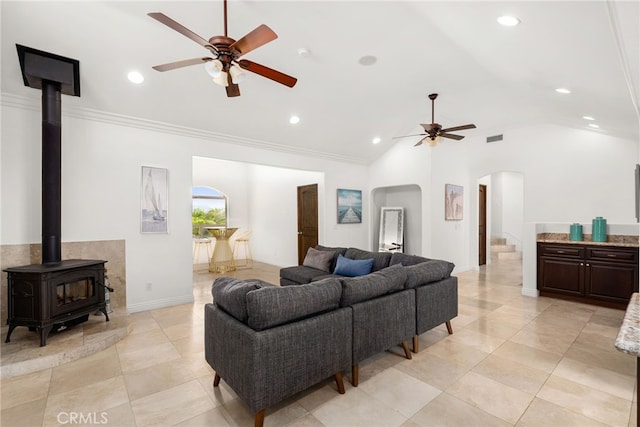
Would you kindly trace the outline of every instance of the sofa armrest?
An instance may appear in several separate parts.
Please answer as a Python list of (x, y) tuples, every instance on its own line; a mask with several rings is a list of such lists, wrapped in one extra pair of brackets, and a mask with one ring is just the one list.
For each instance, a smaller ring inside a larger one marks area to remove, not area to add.
[(429, 330), (454, 318), (458, 315), (458, 279), (454, 275), (445, 279), (439, 281), (426, 284), (415, 288), (416, 298), (416, 335), (419, 335)]

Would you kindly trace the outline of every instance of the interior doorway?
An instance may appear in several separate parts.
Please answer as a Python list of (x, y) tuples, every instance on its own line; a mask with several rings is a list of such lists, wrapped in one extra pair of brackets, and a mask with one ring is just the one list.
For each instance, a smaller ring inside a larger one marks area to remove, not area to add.
[(318, 184), (310, 184), (312, 185), (298, 186), (297, 189), (298, 233), (298, 264), (302, 265), (309, 247), (315, 247), (318, 243)]
[(487, 245), (486, 243), (487, 215), (486, 202), (487, 204), (486, 185), (479, 184), (478, 193), (479, 214), (478, 223), (478, 264), (481, 266), (486, 264), (486, 249)]

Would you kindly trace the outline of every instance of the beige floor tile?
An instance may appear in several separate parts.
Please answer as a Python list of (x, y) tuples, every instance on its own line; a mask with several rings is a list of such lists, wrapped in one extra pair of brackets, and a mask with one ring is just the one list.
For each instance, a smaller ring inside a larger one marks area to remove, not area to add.
[(489, 335), (483, 334), (466, 327), (447, 338), (452, 341), (458, 342), (484, 352), (490, 353), (504, 343), (507, 339)]
[(214, 408), (214, 405), (201, 385), (198, 380), (194, 380), (133, 401), (131, 403), (137, 426), (162, 425), (174, 425), (210, 410)]
[(53, 368), (49, 392), (51, 394), (56, 394), (65, 392), (111, 378), (122, 375), (122, 373), (115, 346), (113, 346), (107, 349), (90, 356)]
[(424, 350), (425, 353), (434, 355), (444, 359), (449, 360), (457, 364), (469, 369), (478, 364), (483, 359), (488, 356), (489, 352), (482, 351), (454, 340), (447, 338)]
[(149, 347), (160, 344), (168, 343), (169, 339), (161, 328), (155, 329), (142, 333), (137, 334), (133, 333), (128, 336), (116, 344), (116, 348), (119, 354), (121, 354), (143, 350), (147, 350)]
[(100, 414), (112, 408), (128, 403), (128, 397), (126, 387), (122, 376), (118, 376), (69, 391), (49, 396), (46, 405), (43, 426), (59, 426), (58, 414), (65, 413)]
[(446, 390), (446, 392), (503, 420), (514, 425), (527, 408), (532, 400), (534, 396), (485, 377), (474, 372), (469, 372), (458, 381)]
[(326, 426), (374, 427), (390, 427), (402, 425), (408, 418), (402, 415), (384, 402), (374, 398), (358, 388), (354, 388), (347, 393), (326, 403), (312, 412), (313, 416)]
[(441, 394), (427, 405), (415, 414), (410, 420), (417, 425), (427, 427), (437, 426), (446, 427), (472, 426), (493, 427), (504, 427), (511, 426), (511, 424), (453, 396), (445, 392)]
[(422, 381), (435, 387), (440, 390), (445, 390), (469, 371), (470, 367), (460, 364), (448, 359), (424, 352), (414, 355), (413, 360), (407, 360), (396, 366), (397, 369)]
[(621, 374), (631, 376), (636, 375), (636, 358), (616, 350), (615, 347), (604, 349), (598, 346), (590, 345), (586, 343), (576, 343), (569, 348), (565, 354), (566, 357), (597, 367), (608, 369)]
[(567, 379), (575, 382), (613, 395), (627, 400), (632, 401), (634, 393), (635, 376), (623, 375), (608, 369), (593, 366), (565, 357), (554, 370), (553, 375)]
[(545, 351), (510, 341), (507, 341), (492, 353), (492, 354), (512, 360), (532, 367), (550, 373), (553, 371), (563, 356), (557, 353)]
[(151, 345), (146, 348), (130, 351), (123, 353), (118, 352), (121, 365), (122, 371), (126, 372), (138, 370), (150, 367), (159, 363), (180, 359), (180, 355), (169, 341), (161, 344)]
[(520, 328), (506, 324), (496, 322), (483, 317), (471, 323), (463, 328), (466, 330), (476, 332), (482, 334), (505, 339), (506, 340), (510, 338), (518, 332)]
[(304, 416), (294, 420), (290, 422), (285, 425), (287, 427), (324, 427), (324, 424), (323, 424), (311, 414), (308, 414)]
[(129, 427), (136, 427), (135, 420), (129, 401), (126, 403), (103, 411), (107, 422), (103, 424), (108, 427), (108, 426)]
[(125, 372), (124, 377), (129, 396), (132, 401), (155, 393), (190, 381), (197, 377), (187, 365), (186, 367), (180, 359), (170, 361), (156, 364), (150, 367), (138, 370)]
[(508, 340), (511, 342), (518, 343), (549, 352), (556, 352), (561, 354), (567, 351), (574, 342), (579, 332), (569, 332), (550, 329), (550, 327), (542, 328), (538, 325), (534, 327), (529, 325), (521, 330)]
[[(340, 396), (337, 390), (334, 378), (330, 378), (323, 381), (296, 395), (296, 400), (306, 411), (310, 412), (331, 400)], [(353, 387), (350, 382), (344, 381), (345, 389), (347, 393)]]
[(638, 408), (638, 403), (633, 403), (630, 418), (629, 427), (638, 427), (638, 416), (637, 414), (639, 409)]
[(545, 384), (536, 397), (549, 401), (590, 418), (612, 425), (618, 426), (628, 424), (631, 408), (631, 401), (626, 400), (598, 390), (577, 383), (551, 374), (549, 379)]
[(440, 394), (442, 391), (394, 368), (390, 368), (382, 372), (359, 386), (361, 390), (390, 406), (403, 415), (408, 418), (412, 416), (420, 409)]
[(223, 410), (220, 408), (214, 408), (181, 422), (174, 425), (177, 427), (201, 427), (205, 426), (226, 427), (231, 427), (231, 423), (230, 425), (225, 418)]
[(473, 372), (524, 392), (534, 395), (538, 392), (550, 374), (546, 372), (518, 362), (492, 354), (485, 359), (472, 369)]
[(555, 427), (607, 427), (608, 425), (584, 416), (539, 398), (535, 398), (529, 407), (517, 423), (516, 427), (538, 427), (542, 426)]
[(43, 421), (46, 402), (46, 398), (42, 398), (42, 399), (30, 401), (25, 403), (16, 405), (6, 409), (3, 409), (0, 414), (0, 425), (7, 427), (22, 427), (41, 426)]
[(621, 324), (615, 326), (605, 325), (591, 321), (586, 324), (581, 333), (586, 334), (593, 334), (600, 335), (606, 337), (614, 342), (616, 338), (620, 328)]
[(2, 410), (20, 405), (26, 403), (43, 399), (47, 397), (52, 374), (52, 369), (48, 369), (21, 376), (2, 380), (1, 387), (1, 404)]

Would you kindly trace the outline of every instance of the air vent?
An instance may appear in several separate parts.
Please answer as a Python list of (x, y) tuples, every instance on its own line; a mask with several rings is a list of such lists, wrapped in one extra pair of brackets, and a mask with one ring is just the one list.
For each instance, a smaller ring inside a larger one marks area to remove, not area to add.
[(503, 140), (503, 135), (501, 134), (499, 135), (491, 136), (486, 138), (486, 142), (489, 143)]

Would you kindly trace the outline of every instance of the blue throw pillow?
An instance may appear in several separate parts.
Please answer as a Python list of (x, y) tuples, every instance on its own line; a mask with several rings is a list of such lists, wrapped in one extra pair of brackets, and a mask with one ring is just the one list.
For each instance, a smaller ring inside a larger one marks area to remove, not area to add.
[(374, 259), (355, 260), (339, 255), (337, 260), (335, 269), (334, 274), (343, 276), (352, 277), (361, 276), (366, 275), (370, 273), (372, 268)]

